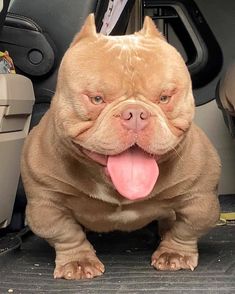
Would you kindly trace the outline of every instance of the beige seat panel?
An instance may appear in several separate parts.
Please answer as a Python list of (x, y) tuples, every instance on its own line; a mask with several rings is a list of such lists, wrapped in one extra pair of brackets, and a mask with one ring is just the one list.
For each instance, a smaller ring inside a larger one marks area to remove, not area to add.
[(20, 174), (20, 156), (24, 140), (28, 133), (33, 105), (34, 103), (34, 93), (31, 81), (27, 78), (16, 74), (0, 74), (0, 228), (7, 226), (10, 222)]

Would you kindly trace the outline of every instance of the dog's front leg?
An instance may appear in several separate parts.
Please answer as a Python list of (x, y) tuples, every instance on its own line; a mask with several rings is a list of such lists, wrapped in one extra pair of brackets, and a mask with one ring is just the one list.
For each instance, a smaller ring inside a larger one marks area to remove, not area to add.
[(56, 266), (54, 272), (54, 278), (77, 279), (91, 278), (102, 275), (104, 271), (104, 266), (96, 256), (95, 251), (92, 246), (88, 241), (82, 228), (73, 217), (69, 210), (61, 208), (61, 206), (49, 201), (40, 201), (40, 203), (29, 200), (26, 212), (28, 223), (33, 232), (46, 240), (55, 248), (56, 254), (56, 261), (55, 259)]
[(194, 270), (198, 263), (198, 255), (197, 242), (200, 237), (207, 232), (210, 228), (214, 227), (219, 217), (219, 203), (215, 193), (205, 193), (199, 195), (196, 194), (183, 196), (182, 199), (178, 199), (174, 206), (175, 216), (175, 220), (171, 216), (167, 219), (160, 221), (160, 233), (162, 233), (162, 240), (157, 250), (152, 254), (152, 265), (159, 270), (170, 270), (189, 269)]

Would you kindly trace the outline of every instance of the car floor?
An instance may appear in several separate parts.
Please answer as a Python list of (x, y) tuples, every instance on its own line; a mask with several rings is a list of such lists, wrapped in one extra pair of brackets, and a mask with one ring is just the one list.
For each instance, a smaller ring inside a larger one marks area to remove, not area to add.
[[(150, 259), (159, 242), (156, 232), (157, 224), (153, 223), (141, 230), (130, 233), (115, 232), (108, 234), (101, 234), (91, 233), (87, 236), (94, 246), (100, 259), (105, 265), (106, 271), (103, 276), (90, 280), (73, 281), (53, 279), (54, 259), (54, 250), (43, 240), (26, 230), (21, 234), (22, 244), (20, 248), (16, 248), (19, 243), (20, 236), (12, 235), (8, 241), (8, 247), (4, 246), (3, 241), (0, 245), (0, 293), (76, 293), (92, 294), (101, 293), (195, 293), (235, 293), (235, 225), (232, 221), (224, 225), (220, 224), (199, 241), (199, 265), (193, 272), (189, 270), (182, 270), (175, 272), (160, 272), (150, 266)], [(221, 203), (222, 211), (231, 212), (235, 207), (235, 195), (221, 197)]]

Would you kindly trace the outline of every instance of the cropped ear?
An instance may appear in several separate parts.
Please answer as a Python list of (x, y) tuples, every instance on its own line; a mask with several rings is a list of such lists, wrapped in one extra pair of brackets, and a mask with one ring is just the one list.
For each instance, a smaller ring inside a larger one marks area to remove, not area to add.
[(91, 37), (97, 37), (97, 33), (96, 28), (94, 14), (89, 14), (85, 21), (85, 22), (81, 29), (79, 33), (76, 34), (71, 44), (70, 43), (70, 47), (74, 46), (77, 42), (84, 38)]
[(147, 37), (157, 37), (163, 39), (161, 40), (165, 40), (164, 36), (162, 34), (157, 28), (155, 24), (152, 19), (148, 16), (145, 16), (145, 17), (142, 29), (138, 32), (138, 33)]

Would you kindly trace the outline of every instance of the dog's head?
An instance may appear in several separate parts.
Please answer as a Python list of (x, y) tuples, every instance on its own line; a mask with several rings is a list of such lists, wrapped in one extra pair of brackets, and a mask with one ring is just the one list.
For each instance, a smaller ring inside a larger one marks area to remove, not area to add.
[(93, 15), (89, 15), (81, 31), (74, 39), (70, 47), (63, 58), (59, 73), (56, 95), (53, 101), (58, 129), (61, 136), (71, 144), (71, 148), (75, 148), (80, 155), (104, 166), (117, 190), (124, 196), (130, 199), (135, 199), (147, 196), (152, 189), (158, 176), (158, 168), (157, 161), (181, 142), (190, 126), (194, 115), (194, 101), (192, 93), (191, 82), (187, 68), (182, 58), (175, 48), (168, 44), (149, 17), (145, 18), (142, 30), (132, 35), (120, 36), (104, 36), (96, 32)]

